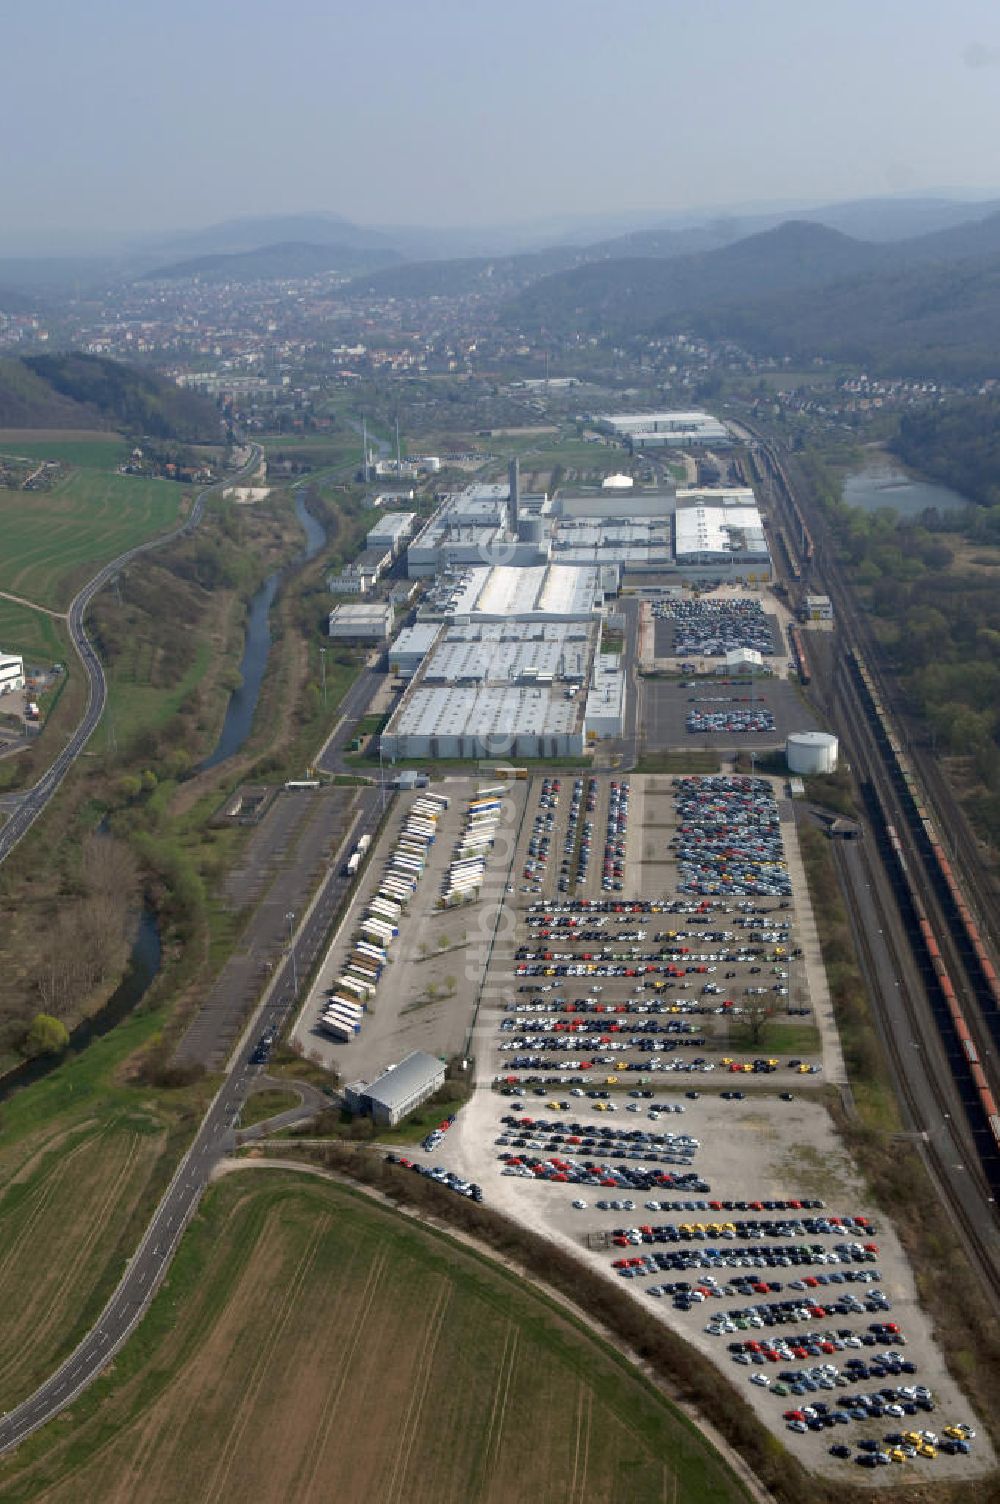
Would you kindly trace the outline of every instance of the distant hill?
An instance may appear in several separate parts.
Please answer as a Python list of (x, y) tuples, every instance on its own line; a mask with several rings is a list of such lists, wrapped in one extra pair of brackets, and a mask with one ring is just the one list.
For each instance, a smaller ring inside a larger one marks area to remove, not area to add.
[(884, 248), (855, 240), (822, 226), (801, 222), (791, 222), (711, 252), (669, 259), (621, 259), (592, 262), (538, 281), (512, 300), (504, 310), (505, 321), (526, 327), (538, 325), (554, 329), (573, 326), (629, 332), (703, 309), (790, 290), (815, 287), (880, 267), (887, 260)]
[(219, 415), (211, 402), (161, 377), (112, 360), (76, 352), (0, 360), (0, 428), (77, 429), (100, 428), (184, 442), (213, 442), (219, 438)]
[(208, 282), (247, 281), (300, 278), (330, 272), (352, 275), (374, 268), (394, 265), (401, 260), (398, 253), (390, 249), (301, 242), (285, 242), (229, 254), (210, 254), (191, 258), (156, 268), (144, 273), (138, 280), (181, 280), (196, 278)]
[(575, 248), (560, 247), (538, 252), (502, 257), (483, 257), (408, 263), (353, 279), (348, 285), (347, 292), (382, 297), (407, 297), (456, 296), (482, 292), (498, 298), (510, 294), (556, 271), (575, 266), (580, 260), (581, 252)]
[(145, 240), (140, 247), (145, 254), (157, 253), (162, 261), (187, 259), (203, 255), (236, 254), (269, 246), (294, 243), (395, 249), (387, 237), (375, 228), (357, 226), (344, 217), (332, 213), (308, 212), (299, 214), (247, 216), (192, 231)]

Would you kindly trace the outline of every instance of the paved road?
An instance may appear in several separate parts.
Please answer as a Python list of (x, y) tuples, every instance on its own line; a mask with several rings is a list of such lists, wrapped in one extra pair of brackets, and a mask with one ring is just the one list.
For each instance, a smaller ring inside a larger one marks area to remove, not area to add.
[(365, 667), (344, 696), (339, 709), (339, 719), (333, 731), (316, 759), (317, 769), (329, 774), (346, 773), (364, 777), (360, 769), (351, 767), (344, 762), (344, 751), (355, 733), (354, 729), (357, 722), (365, 713), (386, 679), (386, 671)]
[(199, 494), (187, 519), (178, 528), (127, 551), (105, 565), (81, 590), (72, 602), (67, 615), (70, 637), (88, 678), (88, 701), (83, 717), (66, 744), (40, 779), (25, 795), (16, 809), (0, 830), (0, 864), (5, 860), (42, 813), (57, 791), (66, 774), (79, 757), (103, 716), (107, 699), (107, 685), (103, 667), (86, 633), (83, 623), (86, 612), (97, 593), (130, 561), (193, 531), (202, 519), (206, 496), (231, 484), (258, 467), (261, 451), (253, 445), (250, 462), (243, 470)]
[[(117, 1287), (93, 1328), (54, 1374), (27, 1399), (0, 1420), (0, 1452), (11, 1449), (73, 1401), (100, 1373), (135, 1328), (166, 1272), (180, 1238), (198, 1204), (216, 1164), (232, 1153), (236, 1143), (235, 1123), (248, 1092), (267, 1068), (249, 1060), (262, 1033), (269, 1028), (280, 1029), (319, 952), (336, 912), (350, 885), (338, 868), (331, 871), (300, 924), (293, 945), (274, 974), (255, 1015), (231, 1058), (223, 1083), (208, 1110), (195, 1139), (177, 1169)], [(361, 790), (361, 819), (356, 833), (375, 832), (383, 811), (381, 791), (375, 788)]]

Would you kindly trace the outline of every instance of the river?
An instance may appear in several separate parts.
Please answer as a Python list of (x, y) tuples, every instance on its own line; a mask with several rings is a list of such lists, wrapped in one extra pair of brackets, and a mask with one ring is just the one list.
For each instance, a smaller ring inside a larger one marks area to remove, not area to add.
[(914, 519), (930, 508), (943, 513), (964, 509), (970, 504), (966, 498), (947, 487), (905, 472), (888, 456), (880, 452), (862, 469), (846, 477), (843, 487), (843, 500), (849, 504), (867, 512), (890, 507), (903, 519)]
[[(269, 576), (251, 599), (247, 621), (244, 649), (240, 665), (240, 686), (232, 693), (218, 740), (214, 749), (199, 766), (199, 771), (211, 769), (242, 748), (250, 733), (268, 660), (271, 643), (269, 616), (283, 573), (283, 569)], [(296, 515), (306, 534), (306, 547), (293, 562), (297, 564), (308, 562), (323, 547), (327, 531), (305, 507), (299, 490), (293, 492)]]

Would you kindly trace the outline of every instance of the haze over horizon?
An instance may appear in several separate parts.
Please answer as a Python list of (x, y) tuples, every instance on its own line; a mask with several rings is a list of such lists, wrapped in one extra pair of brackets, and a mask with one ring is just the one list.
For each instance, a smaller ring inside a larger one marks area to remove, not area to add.
[(54, 254), (118, 236), (140, 237), (247, 215), (327, 210), (363, 224), (472, 226), (615, 214), (648, 222), (658, 214), (941, 192), (984, 198), (1000, 191), (990, 153), (972, 148), (1000, 135), (1000, 16), (983, 0), (962, 0), (948, 9), (889, 0), (876, 8), (851, 0), (821, 15), (790, 0), (710, 1), (697, 7), (666, 0), (629, 0), (616, 10), (592, 0), (511, 1), (500, 11), (451, 0), (377, 0), (365, 10), (324, 0), (291, 0), (279, 15), (269, 0), (182, 0), (153, 14), (116, 0), (70, 9), (63, 0), (33, 0), (5, 16), (5, 80), (0, 119), (11, 150), (3, 174), (3, 241)]

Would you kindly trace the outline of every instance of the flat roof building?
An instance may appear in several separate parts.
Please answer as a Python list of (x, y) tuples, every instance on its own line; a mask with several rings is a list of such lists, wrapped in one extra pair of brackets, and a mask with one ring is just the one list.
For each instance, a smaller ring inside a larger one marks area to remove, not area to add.
[(634, 448), (675, 447), (702, 445), (726, 445), (731, 442), (729, 432), (724, 423), (713, 416), (700, 410), (593, 415), (592, 421), (599, 430), (619, 438)]
[(432, 649), (442, 628), (435, 622), (426, 622), (405, 628), (401, 631), (392, 644), (389, 651), (389, 661), (391, 669), (403, 679), (412, 678)]
[(332, 638), (346, 643), (377, 644), (386, 643), (391, 635), (393, 620), (392, 606), (387, 603), (375, 602), (369, 603), (351, 602), (336, 606), (330, 613), (328, 621), (328, 635)]
[(705, 489), (678, 490), (674, 527), (674, 550), (678, 569), (682, 570), (687, 566), (717, 566), (725, 574), (769, 580), (771, 571), (770, 555), (754, 492), (748, 488), (721, 490)]
[(564, 689), (549, 685), (477, 686), (473, 687), (416, 683), (407, 690), (381, 737), (382, 755), (389, 759), (445, 758), (467, 760), (489, 757), (545, 757), (581, 755), (585, 745), (583, 708), (578, 698), (567, 700)]
[(417, 516), (415, 512), (385, 512), (367, 534), (367, 547), (373, 549), (390, 550), (394, 558), (398, 556), (411, 533)]

